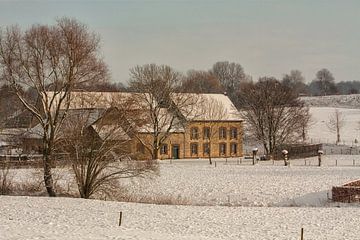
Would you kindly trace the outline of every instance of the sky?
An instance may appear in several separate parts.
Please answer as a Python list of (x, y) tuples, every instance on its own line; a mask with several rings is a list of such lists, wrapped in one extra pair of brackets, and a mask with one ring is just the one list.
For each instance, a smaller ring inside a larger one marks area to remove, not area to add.
[(255, 80), (262, 76), (271, 76), (279, 78), (294, 69), (301, 70), (307, 82), (313, 81), (317, 71), (325, 67), (332, 72), (337, 82), (343, 81), (360, 80), (360, 1), (356, 0), (268, 0), (238, 1), (224, 0), (220, 1), (204, 0), (170, 0), (88, 1), (6, 1), (0, 0), (0, 27), (16, 24), (25, 29), (34, 24), (54, 24), (58, 17), (70, 17), (78, 19), (101, 37), (101, 55), (109, 67), (114, 82), (126, 83), (129, 78), (129, 69), (137, 65), (152, 63), (169, 65), (175, 69), (184, 73), (190, 69), (209, 70), (216, 61), (229, 61), (241, 64), (246, 72)]

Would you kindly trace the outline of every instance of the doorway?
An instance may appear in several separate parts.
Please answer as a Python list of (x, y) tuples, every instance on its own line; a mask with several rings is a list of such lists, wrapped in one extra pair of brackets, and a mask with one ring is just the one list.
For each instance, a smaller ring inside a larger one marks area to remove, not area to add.
[(180, 150), (180, 146), (178, 145), (172, 145), (172, 158), (175, 159), (179, 159)]

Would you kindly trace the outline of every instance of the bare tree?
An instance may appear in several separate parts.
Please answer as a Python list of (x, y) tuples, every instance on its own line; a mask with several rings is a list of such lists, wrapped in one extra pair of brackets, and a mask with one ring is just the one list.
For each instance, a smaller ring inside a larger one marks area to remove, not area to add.
[[(99, 57), (99, 37), (94, 34), (89, 32), (85, 26), (73, 19), (63, 18), (57, 21), (56, 25), (52, 26), (42, 25), (35, 25), (23, 33), (18, 27), (10, 27), (5, 30), (0, 32), (0, 69), (2, 76), (12, 88), (19, 99), (24, 106), (34, 117), (40, 124), (43, 130), (42, 143), (43, 141), (43, 154), (44, 176), (45, 185), (49, 196), (56, 196), (53, 185), (51, 166), (52, 156), (54, 148), (54, 143), (60, 127), (66, 115), (66, 110), (70, 103), (70, 93), (76, 88), (96, 82), (106, 80), (107, 74), (107, 67)], [(30, 88), (34, 89), (37, 95), (37, 101), (33, 102), (21, 89), (26, 89)], [(60, 111), (61, 106), (64, 107), (65, 111)]]
[(337, 109), (335, 109), (334, 113), (331, 115), (330, 116), (328, 121), (326, 124), (328, 128), (331, 132), (335, 132), (337, 136), (336, 139), (336, 144), (339, 144), (341, 140), (340, 135), (341, 129), (343, 128), (345, 121), (343, 120), (345, 120), (341, 112)]
[(70, 112), (68, 119), (64, 122), (62, 139), (59, 145), (64, 152), (67, 153), (67, 160), (71, 163), (79, 191), (80, 197), (85, 198), (90, 198), (95, 194), (102, 193), (111, 196), (114, 192), (114, 188), (118, 188), (118, 181), (123, 178), (129, 178), (138, 176), (142, 176), (146, 173), (154, 171), (158, 168), (155, 161), (150, 160), (144, 161), (135, 161), (131, 160), (130, 141), (129, 134), (132, 126), (128, 124), (130, 118), (135, 118), (131, 110), (134, 106), (134, 102), (128, 99), (121, 102), (121, 104), (111, 103), (113, 107), (104, 112), (100, 118), (93, 123), (92, 110), (78, 110), (73, 113)]
[(316, 74), (316, 78), (312, 81), (309, 87), (311, 92), (317, 95), (329, 95), (334, 94), (338, 91), (335, 84), (335, 80), (332, 74), (329, 70), (324, 68), (324, 69), (319, 70)]
[(204, 150), (207, 153), (210, 165), (212, 165), (212, 153), (211, 149), (213, 146), (213, 140), (218, 136), (219, 132), (219, 127), (218, 122), (223, 120), (227, 118), (228, 113), (223, 103), (213, 98), (202, 98), (199, 104), (200, 106), (199, 108), (202, 113), (198, 115), (200, 120), (204, 121), (204, 132), (203, 134), (204, 138), (204, 142), (208, 148)]
[(182, 88), (185, 92), (192, 93), (223, 93), (224, 91), (218, 79), (213, 73), (205, 71), (189, 70), (187, 74), (182, 83)]
[(302, 114), (302, 118), (300, 118), (301, 131), (302, 141), (306, 143), (307, 137), (308, 128), (314, 124), (315, 124), (314, 118), (313, 120), (311, 113), (310, 115), (309, 107), (305, 107), (300, 111), (304, 112)]
[(298, 94), (305, 93), (307, 87), (305, 83), (305, 79), (302, 74), (301, 71), (297, 70), (291, 70), (290, 74), (285, 74), (282, 80), (282, 84), (292, 89)]
[(241, 83), (247, 81), (248, 77), (245, 75), (243, 67), (239, 64), (233, 62), (231, 63), (227, 61), (222, 61), (224, 62), (218, 62), (214, 64), (210, 72), (214, 74), (219, 80), (223, 88), (226, 92), (230, 99), (235, 103), (237, 91), (239, 91)]
[(193, 114), (193, 109), (197, 102), (196, 96), (191, 94), (183, 94), (179, 93), (181, 90), (181, 77), (179, 73), (175, 71), (169, 66), (163, 65), (147, 64), (149, 65), (137, 66), (130, 70), (131, 76), (129, 84), (132, 91), (135, 91), (134, 95), (135, 99), (139, 104), (139, 107), (143, 109), (142, 113), (145, 124), (141, 128), (146, 130), (146, 132), (150, 133), (152, 138), (150, 142), (144, 142), (142, 138), (138, 137), (138, 140), (141, 141), (150, 154), (153, 159), (158, 159), (158, 156), (160, 147), (169, 136), (171, 132), (180, 130), (186, 123), (187, 115)]
[(282, 84), (274, 78), (262, 77), (256, 84), (247, 84), (242, 93), (240, 101), (241, 101), (243, 106), (242, 113), (244, 119), (247, 124), (249, 129), (257, 140), (262, 143), (267, 154), (273, 154), (276, 147), (284, 143), (290, 143), (299, 139), (300, 139), (304, 128), (304, 115), (308, 110), (303, 103), (292, 90)]

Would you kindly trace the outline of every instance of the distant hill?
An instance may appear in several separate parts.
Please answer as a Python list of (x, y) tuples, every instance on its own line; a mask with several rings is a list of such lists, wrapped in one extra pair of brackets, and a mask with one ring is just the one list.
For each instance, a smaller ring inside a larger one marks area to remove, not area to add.
[(310, 107), (330, 107), (349, 108), (360, 109), (360, 94), (352, 94), (350, 95), (332, 95), (326, 96), (306, 97), (301, 97), (301, 99), (305, 101), (306, 105)]

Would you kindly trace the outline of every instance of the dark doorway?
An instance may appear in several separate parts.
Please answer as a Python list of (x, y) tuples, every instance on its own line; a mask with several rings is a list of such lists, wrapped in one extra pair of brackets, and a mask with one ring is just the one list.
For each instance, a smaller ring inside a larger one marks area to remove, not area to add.
[(179, 145), (172, 145), (172, 158), (175, 159), (179, 159), (179, 155), (180, 149)]

